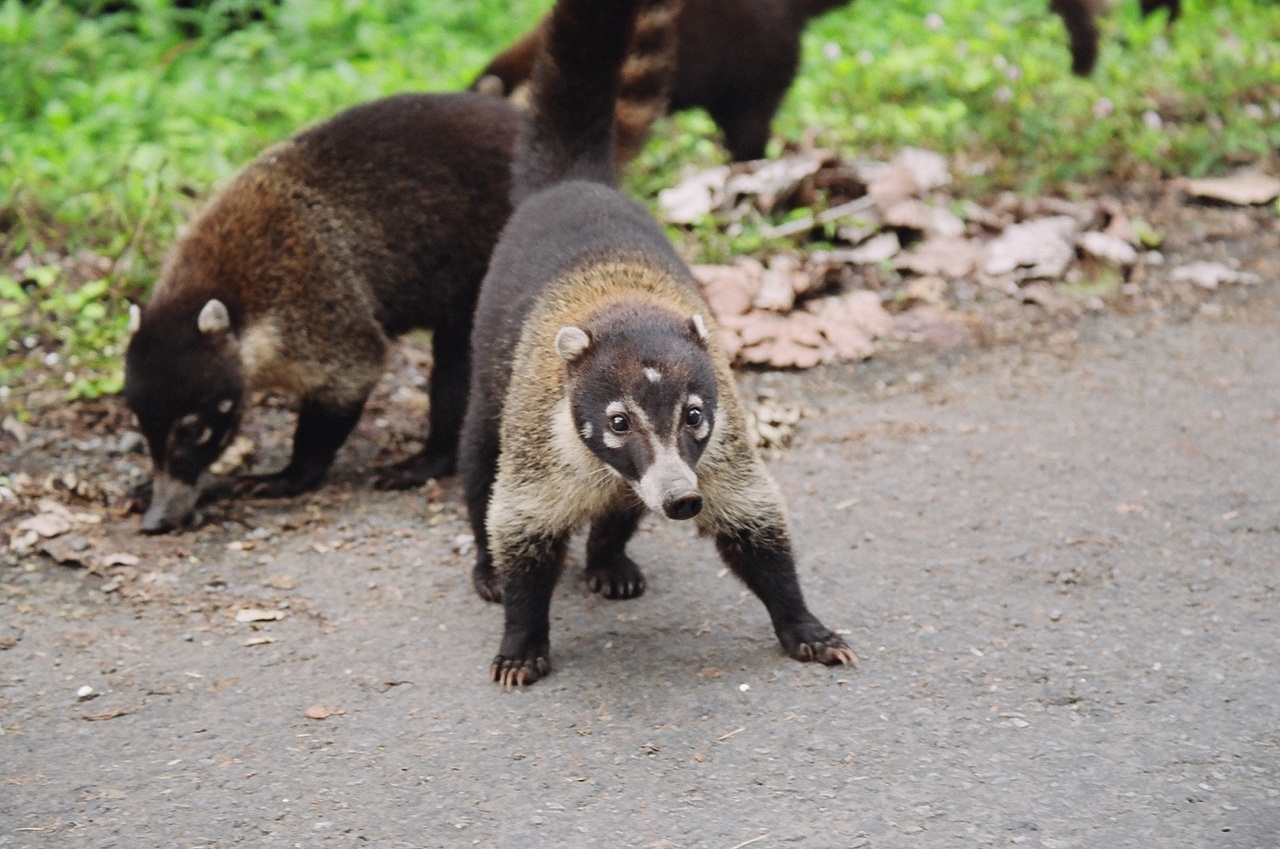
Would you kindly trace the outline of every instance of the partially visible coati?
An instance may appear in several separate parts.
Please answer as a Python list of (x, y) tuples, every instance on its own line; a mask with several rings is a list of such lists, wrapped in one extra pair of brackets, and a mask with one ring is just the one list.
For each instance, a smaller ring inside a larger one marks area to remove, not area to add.
[(495, 249), (476, 310), (471, 386), (458, 463), (478, 549), (473, 581), (482, 597), (505, 604), (505, 631), (490, 674), (503, 685), (530, 684), (549, 671), (549, 606), (573, 530), (588, 523), (587, 574), (591, 586), (607, 598), (629, 598), (644, 592), (644, 575), (624, 550), (644, 512), (651, 509), (674, 519), (692, 519), (713, 538), (725, 562), (765, 604), (781, 644), (797, 660), (839, 664), (855, 660), (850, 647), (809, 612), (799, 587), (781, 495), (752, 446), (743, 408), (711, 314), (690, 272), (645, 209), (614, 190), (612, 108), (618, 70), (632, 17), (671, 0), (561, 0), (552, 13), (544, 55), (533, 72), (532, 121), (522, 129), (513, 167), (513, 214)]
[[(466, 93), (400, 95), (353, 108), (268, 150), (219, 191), (174, 244), (127, 351), (125, 393), (148, 441), (155, 467), (150, 502), (141, 524), (145, 532), (162, 532), (179, 526), (192, 514), (198, 497), (198, 479), (232, 438), (251, 390), (276, 390), (296, 397), (300, 403), (291, 461), (279, 473), (242, 479), (241, 487), (258, 496), (286, 496), (317, 486), (361, 414), (393, 338), (413, 328), (433, 329), (429, 435), (419, 455), (375, 473), (374, 484), (385, 489), (410, 486), (453, 472), (467, 386), (471, 315), (493, 245), (510, 212), (511, 151), (525, 113), (495, 98)], [(636, 44), (621, 97), (635, 100), (617, 104), (620, 138), (643, 137), (649, 121), (661, 113), (671, 72), (670, 38)], [(649, 22), (655, 33), (674, 25), (669, 17)]]
[[(847, 4), (850, 0), (685, 0), (677, 26), (677, 72), (669, 104), (671, 112), (703, 107), (723, 132), (726, 148), (735, 161), (763, 158), (773, 117), (798, 71), (801, 34), (811, 18)], [(522, 99), (550, 19), (545, 20), (493, 59), (472, 84), (474, 91)], [(1050, 9), (1062, 18), (1069, 35), (1073, 73), (1084, 76), (1092, 72), (1098, 55), (1099, 35), (1096, 19), (1100, 0), (1050, 0)], [(1170, 21), (1178, 15), (1179, 0), (1140, 0), (1144, 14), (1161, 7), (1170, 9)]]

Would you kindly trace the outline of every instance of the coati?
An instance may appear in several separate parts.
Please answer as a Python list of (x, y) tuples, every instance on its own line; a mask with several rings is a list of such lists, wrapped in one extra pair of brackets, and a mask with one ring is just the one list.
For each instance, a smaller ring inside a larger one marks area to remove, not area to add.
[[(686, 0), (677, 25), (677, 73), (670, 101), (670, 112), (703, 107), (723, 132), (726, 148), (735, 162), (763, 158), (773, 117), (798, 71), (801, 34), (811, 18), (847, 4), (850, 0)], [(473, 91), (522, 99), (549, 22), (545, 19), (491, 61), (472, 84)], [(1068, 32), (1073, 72), (1084, 77), (1092, 72), (1099, 51), (1099, 33), (1096, 20), (1100, 0), (1050, 0), (1050, 9), (1061, 17)], [(1144, 15), (1160, 7), (1169, 8), (1171, 21), (1177, 16), (1180, 0), (1140, 0)]]
[(522, 128), (513, 165), (513, 213), (495, 249), (476, 309), (471, 386), (459, 453), (459, 470), (478, 549), (472, 578), (481, 597), (505, 604), (505, 630), (490, 676), (506, 686), (531, 684), (549, 672), (549, 606), (573, 529), (589, 523), (586, 570), (590, 586), (606, 598), (631, 598), (645, 591), (644, 576), (625, 548), (647, 509), (677, 520), (691, 520), (712, 537), (724, 561), (764, 603), (783, 648), (795, 659), (835, 664), (854, 662), (853, 650), (808, 610), (798, 582), (782, 499), (749, 439), (744, 410), (708, 307), (689, 271), (650, 214), (614, 189), (612, 106), (626, 35), (639, 8), (638, 36), (648, 11), (671, 0), (561, 0), (552, 12), (546, 47), (533, 72), (532, 120)]
[[(398, 489), (453, 472), (465, 401), (472, 311), (493, 245), (510, 212), (509, 186), (512, 148), (526, 114), (503, 101), (471, 93), (401, 95), (354, 107), (266, 151), (215, 194), (173, 246), (126, 353), (125, 395), (148, 441), (155, 466), (150, 501), (141, 524), (143, 532), (165, 532), (186, 522), (198, 502), (198, 479), (232, 438), (251, 391), (276, 389), (300, 400), (291, 461), (278, 473), (241, 479), (240, 488), (258, 496), (286, 496), (317, 486), (360, 415), (393, 338), (413, 328), (433, 329), (428, 440), (418, 455), (375, 473), (375, 486)], [(643, 137), (647, 123), (662, 113), (670, 74), (670, 38), (652, 43), (635, 42), (621, 98), (635, 98), (617, 105), (620, 138)], [(674, 25), (669, 17), (648, 23), (654, 33)]]

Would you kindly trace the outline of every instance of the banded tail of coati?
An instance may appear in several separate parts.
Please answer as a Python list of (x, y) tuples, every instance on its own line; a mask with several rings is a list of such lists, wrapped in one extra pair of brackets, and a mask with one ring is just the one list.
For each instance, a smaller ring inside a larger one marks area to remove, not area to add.
[(530, 684), (549, 672), (549, 606), (573, 530), (588, 523), (587, 576), (590, 587), (607, 598), (634, 598), (646, 589), (643, 574), (625, 548), (646, 510), (690, 521), (712, 536), (724, 561), (764, 603), (783, 648), (795, 659), (835, 664), (854, 662), (852, 649), (808, 611), (798, 582), (783, 502), (749, 438), (746, 416), (708, 307), (689, 271), (650, 214), (614, 189), (611, 107), (623, 46), (638, 6), (640, 15), (671, 0), (561, 0), (552, 13), (545, 51), (533, 72), (532, 121), (522, 129), (513, 167), (513, 214), (494, 252), (476, 310), (471, 387), (458, 462), (478, 549), (473, 578), (480, 596), (505, 604), (505, 629), (490, 675), (505, 685)]
[[(411, 486), (453, 472), (467, 387), (472, 312), (493, 246), (509, 214), (511, 156), (518, 129), (528, 120), (524, 112), (491, 97), (465, 93), (400, 95), (353, 108), (266, 151), (215, 194), (174, 244), (127, 351), (125, 394), (149, 443), (154, 467), (150, 503), (141, 522), (144, 532), (167, 531), (188, 521), (198, 500), (198, 479), (232, 438), (251, 391), (278, 391), (298, 398), (299, 410), (291, 460), (279, 473), (240, 479), (240, 488), (258, 496), (287, 496), (317, 486), (350, 432), (380, 375), (391, 339), (415, 327), (433, 330), (428, 438), (420, 454), (375, 473), (374, 484), (384, 489)], [(652, 43), (637, 43), (617, 108), (622, 134), (640, 136), (660, 110), (671, 59), (657, 19)]]
[[(735, 162), (764, 157), (772, 119), (798, 71), (801, 34), (811, 18), (847, 4), (850, 0), (685, 0), (677, 26), (677, 72), (669, 103), (670, 113), (695, 108), (705, 109), (723, 133), (726, 148)], [(544, 20), (493, 59), (471, 85), (475, 91), (527, 100), (527, 85), (544, 39), (549, 18)], [(1069, 37), (1073, 72), (1084, 77), (1092, 72), (1098, 55), (1099, 33), (1096, 21), (1100, 0), (1050, 0), (1050, 9), (1062, 18)], [(1158, 8), (1168, 8), (1171, 22), (1178, 14), (1179, 0), (1140, 0), (1144, 15)]]

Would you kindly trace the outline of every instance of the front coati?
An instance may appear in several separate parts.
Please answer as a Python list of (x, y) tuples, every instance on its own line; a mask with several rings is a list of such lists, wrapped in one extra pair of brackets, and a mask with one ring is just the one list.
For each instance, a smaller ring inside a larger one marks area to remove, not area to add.
[[(258, 496), (289, 496), (317, 486), (355, 424), (382, 370), (391, 339), (417, 327), (433, 330), (428, 438), (420, 454), (374, 473), (375, 486), (401, 489), (453, 472), (466, 395), (472, 311), (490, 254), (511, 209), (509, 187), (512, 149), (525, 112), (492, 97), (463, 93), (401, 95), (354, 107), (269, 149), (219, 191), (174, 244), (126, 353), (125, 395), (148, 441), (154, 465), (150, 502), (142, 521), (143, 532), (163, 532), (185, 523), (198, 503), (198, 479), (232, 438), (251, 392), (273, 390), (295, 396), (300, 402), (291, 460), (280, 473), (240, 479), (240, 488)], [(627, 80), (617, 108), (620, 138), (642, 138), (653, 118), (662, 114), (670, 75), (669, 39), (632, 45)], [(674, 25), (669, 17), (649, 22), (655, 33)]]
[(691, 520), (712, 537), (724, 561), (764, 603), (783, 648), (797, 660), (837, 664), (854, 662), (851, 648), (808, 610), (798, 583), (783, 500), (753, 447), (743, 407), (711, 313), (692, 276), (649, 213), (614, 189), (612, 110), (619, 63), (634, 17), (671, 0), (561, 0), (552, 13), (545, 52), (533, 72), (532, 121), (522, 128), (513, 166), (513, 213), (495, 249), (476, 310), (471, 387), (459, 454), (459, 469), (477, 546), (474, 583), (481, 596), (505, 604), (505, 630), (490, 676), (506, 686), (531, 684), (549, 672), (549, 607), (573, 529), (589, 523), (586, 571), (590, 586), (606, 598), (631, 598), (645, 591), (644, 575), (624, 549), (648, 509), (678, 520)]
[[(763, 158), (772, 120), (798, 70), (801, 36), (810, 19), (847, 4), (850, 0), (685, 0), (677, 25), (677, 72), (669, 102), (671, 112), (703, 107), (723, 133), (726, 147), (734, 162)], [(522, 100), (550, 20), (545, 19), (491, 61), (472, 84), (474, 91)], [(1099, 51), (1099, 33), (1096, 20), (1100, 0), (1050, 0), (1050, 10), (1061, 16), (1069, 37), (1073, 73), (1084, 77), (1092, 72)], [(1169, 9), (1171, 22), (1178, 14), (1179, 0), (1140, 0), (1144, 15), (1162, 7)]]

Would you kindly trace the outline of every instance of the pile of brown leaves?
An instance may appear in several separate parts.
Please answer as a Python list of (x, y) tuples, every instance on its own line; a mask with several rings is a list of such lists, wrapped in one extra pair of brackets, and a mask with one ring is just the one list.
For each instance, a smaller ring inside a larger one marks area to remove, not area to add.
[[(873, 355), (880, 340), (909, 338), (923, 319), (945, 322), (956, 288), (965, 287), (1056, 308), (1069, 300), (1059, 284), (1104, 279), (1129, 281), (1164, 263), (1159, 235), (1112, 197), (1075, 202), (1050, 197), (1027, 199), (1007, 195), (985, 206), (948, 195), (951, 176), (945, 156), (919, 149), (905, 149), (889, 163), (846, 160), (828, 151), (808, 151), (779, 159), (714, 168), (692, 175), (658, 196), (662, 214), (672, 224), (695, 224), (713, 216), (731, 232), (750, 214), (773, 215), (826, 202), (826, 209), (762, 231), (766, 237), (802, 236), (819, 231), (838, 246), (832, 251), (773, 255), (763, 262), (745, 258), (731, 264), (693, 267), (721, 327), (725, 345), (737, 363), (804, 368), (827, 362), (859, 360)], [(1242, 206), (1269, 203), (1280, 194), (1280, 181), (1254, 171), (1225, 178), (1180, 182), (1186, 196)], [(1211, 289), (1223, 283), (1254, 283), (1258, 277), (1218, 263), (1199, 262), (1169, 270), (1168, 277)]]

